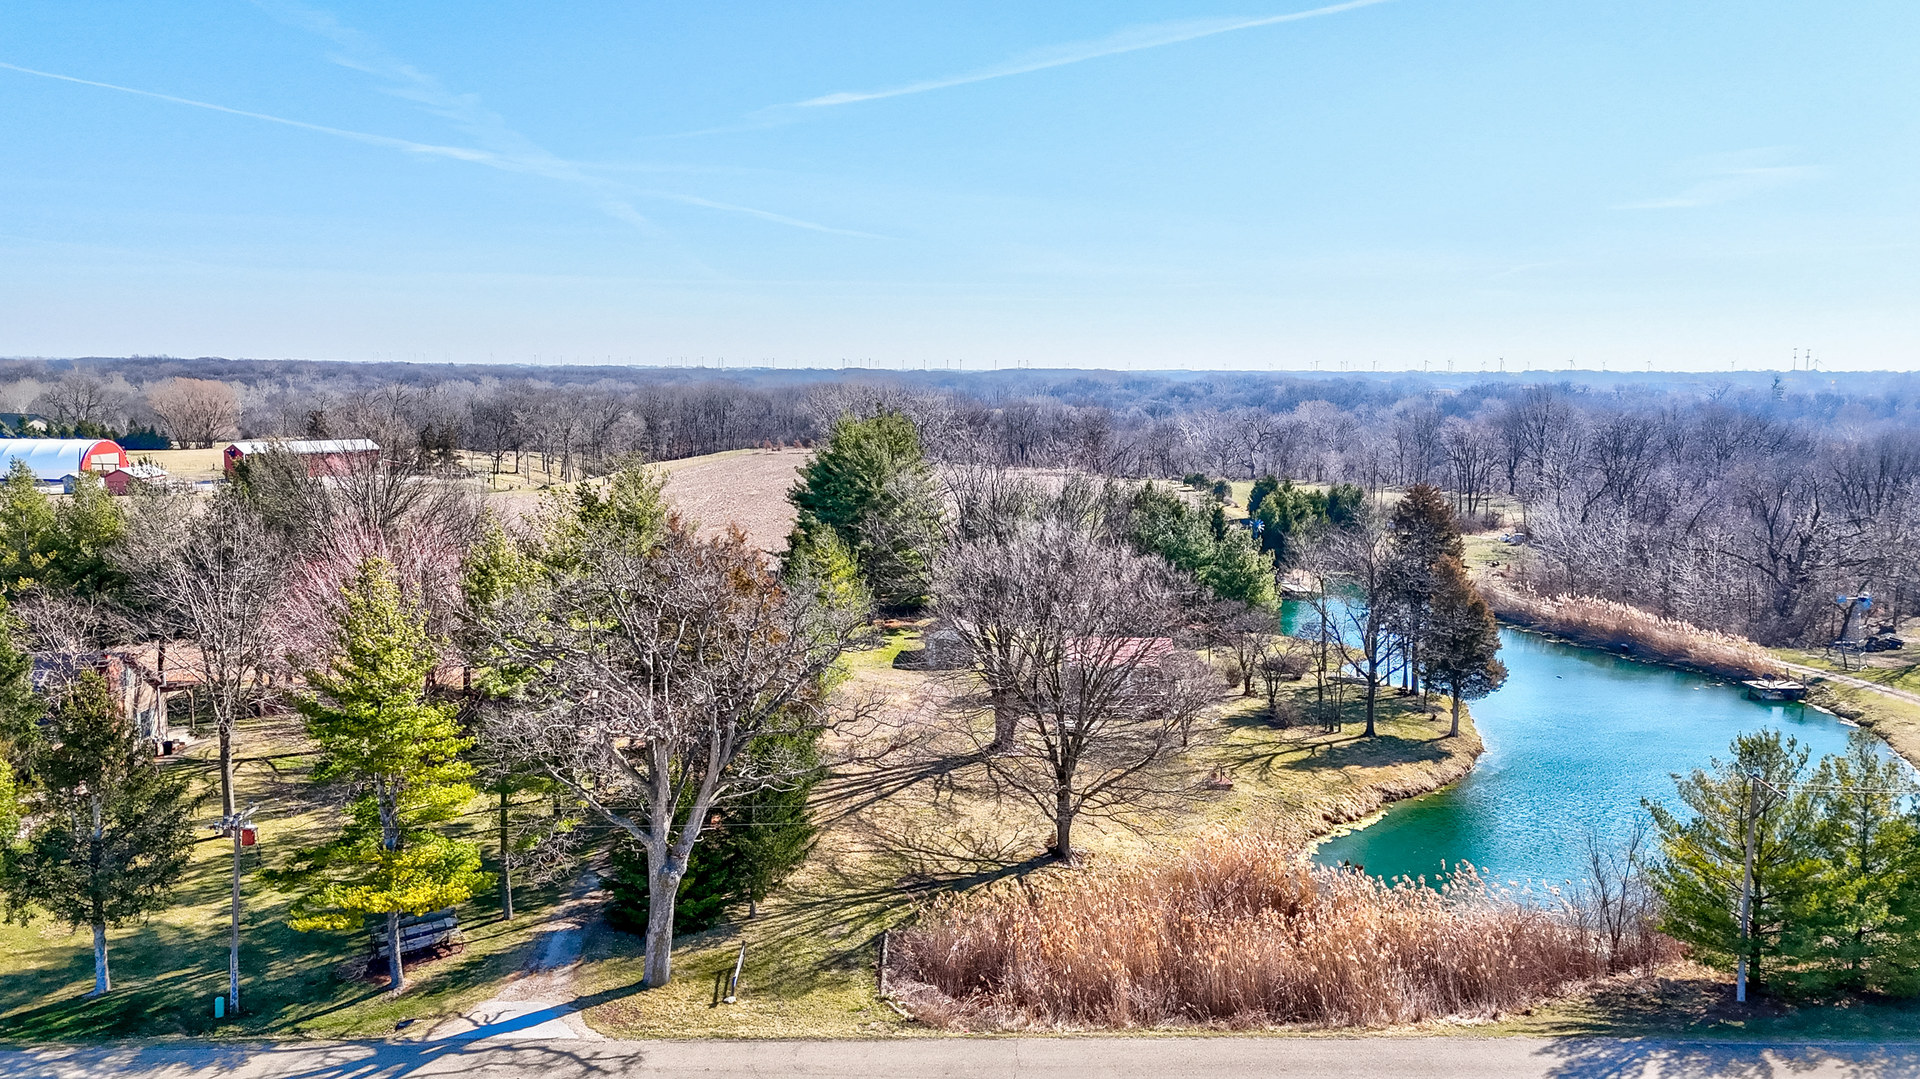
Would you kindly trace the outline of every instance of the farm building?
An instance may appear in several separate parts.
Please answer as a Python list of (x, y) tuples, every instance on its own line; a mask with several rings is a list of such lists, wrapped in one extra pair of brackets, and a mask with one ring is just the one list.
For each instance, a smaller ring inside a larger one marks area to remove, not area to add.
[(235, 442), (223, 451), (223, 466), (229, 477), (234, 468), (249, 456), (270, 452), (287, 453), (304, 459), (310, 476), (340, 475), (358, 466), (378, 460), (380, 448), (376, 442), (366, 439), (335, 439), (303, 440), (261, 439)]
[(68, 476), (87, 471), (102, 473), (129, 467), (131, 463), (123, 449), (112, 440), (96, 439), (0, 439), (0, 467), (10, 470), (16, 462), (24, 462), (39, 482), (60, 483)]
[(136, 464), (125, 468), (119, 468), (105, 474), (102, 478), (109, 493), (118, 496), (128, 495), (138, 486), (160, 487), (164, 485), (168, 477), (166, 470), (151, 464)]

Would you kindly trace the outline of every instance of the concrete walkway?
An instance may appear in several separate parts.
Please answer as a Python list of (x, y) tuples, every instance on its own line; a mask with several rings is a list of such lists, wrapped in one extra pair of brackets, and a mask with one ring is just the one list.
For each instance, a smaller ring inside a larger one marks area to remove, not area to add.
[(1920, 1075), (1920, 1044), (1821, 1044), (1773, 1046), (1640, 1040), (1435, 1037), (1222, 1037), (1210, 1038), (912, 1038), (831, 1042), (675, 1042), (553, 1041), (540, 1044), (481, 1041), (248, 1045), (177, 1044), (73, 1049), (0, 1050), (0, 1079), (23, 1077), (158, 1079), (411, 1079), (415, 1077), (587, 1079), (779, 1076), (861, 1079), (1012, 1077), (1083, 1079), (1166, 1077), (1173, 1079), (1639, 1079), (1730, 1076), (1739, 1079), (1892, 1079)]
[(590, 871), (576, 886), (569, 900), (555, 912), (539, 939), (532, 959), (521, 975), (506, 984), (495, 998), (478, 1005), (462, 1017), (439, 1024), (428, 1035), (428, 1041), (509, 1041), (521, 1043), (599, 1040), (601, 1036), (585, 1023), (573, 1006), (572, 976), (582, 956), (589, 931), (600, 920), (603, 897), (596, 895), (599, 879)]
[(1845, 673), (1783, 661), (1779, 661), (1785, 668), (1804, 677), (1817, 677), (1911, 703), (1920, 704), (1920, 693), (1886, 685)]

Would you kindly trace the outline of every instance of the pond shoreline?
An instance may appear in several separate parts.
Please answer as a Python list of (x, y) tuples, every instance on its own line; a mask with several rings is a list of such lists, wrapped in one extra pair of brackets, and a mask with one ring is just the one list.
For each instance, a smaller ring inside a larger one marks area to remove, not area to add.
[(1361, 780), (1349, 796), (1317, 807), (1318, 822), (1304, 841), (1302, 856), (1310, 858), (1319, 845), (1329, 839), (1363, 828), (1381, 818), (1391, 805), (1441, 790), (1466, 778), (1486, 751), (1484, 742), (1473, 722), (1469, 709), (1463, 708), (1460, 735), (1435, 739), (1447, 751), (1445, 756), (1412, 769), (1398, 769), (1395, 775)]

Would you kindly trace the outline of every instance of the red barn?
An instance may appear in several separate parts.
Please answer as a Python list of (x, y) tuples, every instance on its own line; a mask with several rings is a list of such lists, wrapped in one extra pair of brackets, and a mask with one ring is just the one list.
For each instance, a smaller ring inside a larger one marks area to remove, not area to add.
[(103, 473), (130, 466), (129, 458), (115, 441), (100, 439), (0, 439), (0, 472), (10, 468), (17, 462), (25, 464), (40, 482), (59, 483), (68, 476), (84, 472)]
[(359, 467), (373, 464), (378, 460), (380, 448), (374, 441), (366, 439), (333, 439), (305, 440), (262, 439), (234, 442), (223, 451), (224, 471), (230, 476), (237, 465), (249, 456), (268, 452), (290, 454), (304, 459), (310, 476), (340, 475)]

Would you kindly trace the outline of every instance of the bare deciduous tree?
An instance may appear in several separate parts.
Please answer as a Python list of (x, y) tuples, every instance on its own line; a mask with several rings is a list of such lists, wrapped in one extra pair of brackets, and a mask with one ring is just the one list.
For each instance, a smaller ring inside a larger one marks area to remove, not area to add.
[(716, 809), (725, 802), (793, 782), (812, 762), (747, 749), (764, 739), (810, 737), (827, 723), (825, 678), (859, 619), (827, 608), (807, 586), (785, 587), (764, 558), (737, 534), (701, 542), (676, 520), (663, 523), (654, 539), (616, 528), (574, 531), (567, 554), (486, 616), (485, 641), (493, 662), (528, 675), (512, 699), (488, 718), (487, 737), (501, 756), (536, 768), (645, 851), (649, 871), (645, 985), (664, 986), (670, 979), (675, 899), (693, 847)]
[(217, 439), (233, 437), (240, 414), (239, 400), (232, 386), (219, 380), (173, 377), (159, 383), (147, 391), (147, 401), (169, 437), (184, 446), (212, 446)]
[(936, 572), (936, 610), (965, 643), (995, 705), (996, 723), (986, 760), (998, 782), (1035, 802), (1054, 824), (1054, 853), (1070, 860), (1073, 824), (1084, 814), (1102, 814), (1121, 806), (1136, 807), (1181, 788), (1167, 768), (1195, 718), (1221, 690), (1217, 675), (1174, 643), (1192, 587), (1159, 558), (1096, 540), (1055, 521), (1028, 528), (1013, 538), (961, 544), (942, 557)]

